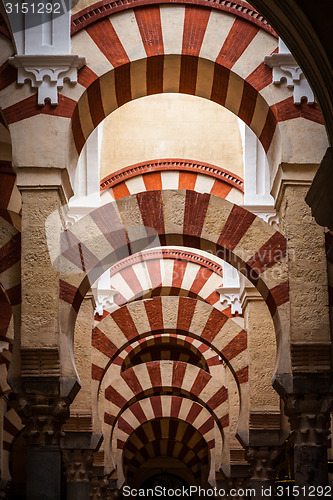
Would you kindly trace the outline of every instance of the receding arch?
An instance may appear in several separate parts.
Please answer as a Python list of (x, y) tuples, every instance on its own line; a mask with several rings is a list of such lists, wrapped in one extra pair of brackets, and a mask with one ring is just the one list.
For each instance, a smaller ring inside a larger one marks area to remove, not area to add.
[(213, 473), (219, 468), (222, 451), (222, 434), (220, 439), (216, 439), (216, 433), (219, 432), (211, 414), (206, 408), (199, 403), (180, 396), (154, 395), (140, 400), (134, 403), (121, 414), (113, 426), (110, 435), (110, 440), (112, 451), (112, 455), (117, 465), (118, 475), (118, 479), (122, 477), (122, 451), (129, 436), (143, 424), (157, 418), (175, 418), (187, 422), (195, 427), (205, 440), (211, 452), (211, 468)]
[[(253, 214), (240, 207), (211, 195), (179, 191), (156, 192), (152, 191), (125, 198), (104, 206), (92, 212), (63, 233), (63, 253), (54, 264), (65, 271), (71, 270), (78, 274), (63, 274), (60, 283), (60, 293), (63, 321), (64, 333), (69, 342), (66, 352), (65, 359), (72, 348), (71, 340), (76, 316), (83, 298), (93, 282), (117, 260), (132, 250), (139, 251), (151, 241), (156, 241), (155, 245), (177, 245), (201, 248), (212, 251), (231, 264), (252, 281), (266, 301), (275, 325), (277, 340), (278, 354), (284, 353), (279, 358), (279, 369), (288, 372), (290, 362), (287, 348), (289, 335), (288, 278), (285, 256), (286, 252), (286, 242), (284, 236)], [(133, 231), (134, 220), (139, 232)], [(192, 214), (198, 214), (194, 221)]]
[[(151, 299), (130, 303), (115, 311), (100, 322), (94, 329), (92, 333), (92, 345), (95, 349), (93, 360), (93, 378), (99, 385), (106, 372), (116, 358), (121, 366), (126, 353), (119, 356), (121, 351), (134, 342), (138, 342), (140, 338), (145, 339), (153, 335), (158, 335), (166, 331), (170, 333), (181, 334), (199, 340), (211, 348), (228, 363), (239, 385), (247, 382), (247, 370), (246, 351), (247, 343), (246, 332), (232, 319), (201, 301), (183, 297), (156, 297)], [(120, 365), (117, 369), (120, 371)]]

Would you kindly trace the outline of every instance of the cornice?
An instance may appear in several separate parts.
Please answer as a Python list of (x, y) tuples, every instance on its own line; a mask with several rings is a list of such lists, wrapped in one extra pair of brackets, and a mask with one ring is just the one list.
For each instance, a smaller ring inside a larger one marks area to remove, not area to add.
[(171, 4), (187, 4), (201, 6), (215, 9), (230, 13), (242, 18), (248, 21), (269, 33), (277, 39), (278, 36), (262, 15), (257, 12), (249, 3), (243, 0), (232, 1), (224, 0), (168, 0), (116, 0), (112, 1), (106, 0), (102, 0), (88, 7), (73, 15), (71, 21), (71, 34), (73, 35), (82, 29), (99, 20), (118, 12), (125, 10), (148, 5)]
[(217, 166), (202, 162), (196, 162), (192, 160), (170, 159), (161, 159), (153, 161), (138, 163), (122, 169), (110, 174), (101, 180), (100, 186), (102, 191), (109, 189), (121, 182), (135, 176), (157, 171), (187, 171), (209, 175), (227, 183), (243, 192), (244, 190), (244, 183), (243, 179), (228, 171)]

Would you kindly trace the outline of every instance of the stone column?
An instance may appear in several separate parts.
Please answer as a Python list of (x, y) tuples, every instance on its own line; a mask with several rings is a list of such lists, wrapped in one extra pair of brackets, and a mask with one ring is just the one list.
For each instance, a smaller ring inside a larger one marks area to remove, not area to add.
[(40, 396), (27, 398), (27, 397), (19, 399), (19, 407), (18, 411), (26, 428), (24, 431), (28, 439), (27, 462), (27, 500), (60, 500), (61, 490), (61, 455), (60, 446), (61, 428), (63, 424), (68, 417), (69, 411), (66, 402), (55, 398)]
[(61, 451), (60, 447), (61, 427), (68, 417), (69, 406), (79, 389), (76, 373), (71, 360), (70, 351), (71, 338), (67, 331), (61, 337), (60, 332), (61, 318), (59, 312), (60, 308), (59, 273), (56, 263), (60, 253), (61, 217), (61, 208), (72, 194), (70, 183), (67, 171), (60, 168), (26, 167), (16, 167), (17, 177), (17, 184), (22, 196), (21, 269), (21, 286), (22, 294), (21, 317), (21, 331), (19, 359), (9, 378), (9, 382), (14, 392), (18, 395), (19, 403), (18, 411), (26, 428), (25, 432), (28, 440), (27, 475), (27, 500), (59, 500), (61, 493)]
[(109, 492), (107, 491), (108, 487), (108, 479), (103, 476), (94, 476), (91, 480), (90, 484), (89, 497), (90, 500), (101, 500), (107, 498)]
[(281, 447), (265, 446), (249, 446), (246, 451), (246, 457), (250, 465), (251, 474), (250, 485), (255, 491), (255, 500), (259, 499), (274, 498), (274, 485), (277, 472), (277, 468), (281, 451)]
[(308, 498), (308, 490), (309, 486), (328, 486), (327, 456), (327, 451), (328, 437), (330, 433), (330, 415), (333, 405), (333, 399), (331, 395), (327, 396), (323, 395), (309, 394), (294, 394), (286, 396), (285, 403), (285, 412), (289, 419), (291, 425), (294, 444), (294, 463), (295, 483), (301, 490), (301, 494), (298, 498)]
[[(277, 369), (273, 385), (285, 402), (285, 412), (289, 419), (294, 438), (294, 469), (296, 486), (305, 488), (305, 494), (297, 498), (309, 498), (307, 487), (328, 485), (327, 462), (327, 440), (329, 425), (329, 414), (333, 407), (332, 360), (332, 352), (328, 305), (328, 287), (327, 264), (325, 248), (324, 229), (316, 224), (305, 201), (306, 194), (315, 174), (317, 166), (309, 164), (281, 164), (274, 179), (272, 191), (280, 217), (280, 229), (287, 239), (287, 255), (289, 284), (290, 312), (289, 335), (281, 333)], [(290, 359), (287, 366), (284, 360), (288, 360), (288, 355)]]
[(89, 500), (89, 483), (91, 475), (91, 468), (93, 461), (93, 450), (87, 450), (75, 449), (73, 450), (63, 450), (62, 455), (66, 470), (67, 488), (67, 500)]

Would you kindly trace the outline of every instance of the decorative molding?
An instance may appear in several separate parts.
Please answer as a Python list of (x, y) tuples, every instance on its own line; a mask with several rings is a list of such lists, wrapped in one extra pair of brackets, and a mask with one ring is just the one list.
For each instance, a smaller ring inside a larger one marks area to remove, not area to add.
[(330, 421), (330, 414), (333, 408), (333, 399), (331, 395), (307, 394), (290, 394), (285, 397), (285, 404), (284, 411), (290, 422), (295, 446), (322, 446), (326, 448), (328, 443), (327, 441), (330, 433), (329, 427)]
[(98, 314), (99, 316), (103, 316), (103, 311), (114, 304), (114, 296), (120, 293), (116, 290), (112, 289), (97, 289), (96, 292), (96, 296), (95, 300), (96, 306), (94, 313), (94, 314)]
[(247, 465), (247, 461), (245, 457), (245, 451), (242, 447), (241, 449), (230, 449), (230, 464), (233, 465)]
[(219, 10), (230, 13), (238, 17), (243, 18), (269, 33), (277, 39), (278, 36), (272, 27), (268, 23), (261, 14), (258, 13), (248, 2), (241, 0), (234, 1), (224, 0), (195, 0), (191, 2), (187, 0), (129, 0), (125, 2), (122, 0), (117, 0), (111, 1), (107, 0), (103, 0), (88, 7), (73, 15), (71, 19), (71, 35), (73, 35), (82, 29), (97, 21), (120, 11), (148, 5), (161, 4), (185, 4), (189, 3)]
[(279, 226), (279, 219), (278, 215), (275, 210), (274, 207), (266, 205), (242, 205), (245, 209), (253, 213), (260, 218), (273, 227), (278, 230)]
[(315, 100), (314, 95), (310, 86), (304, 75), (303, 70), (301, 69), (291, 53), (275, 53), (264, 58), (264, 63), (268, 66), (273, 69), (273, 85), (279, 85), (285, 80), (288, 88), (292, 89), (294, 94), (294, 105), (300, 105), (303, 98), (306, 98), (308, 104), (314, 104)]
[(243, 192), (244, 190), (244, 183), (243, 179), (226, 170), (214, 165), (202, 162), (196, 162), (192, 160), (170, 159), (159, 159), (148, 162), (141, 162), (122, 169), (109, 175), (101, 180), (100, 186), (102, 191), (112, 188), (117, 184), (135, 176), (141, 175), (157, 171), (188, 171), (195, 173), (205, 174), (213, 177), (227, 183)]
[(82, 483), (88, 483), (92, 474), (91, 468), (93, 463), (93, 450), (89, 450), (75, 449), (71, 450), (63, 449), (62, 451), (62, 455), (65, 468), (66, 479), (68, 483), (78, 482)]
[(240, 288), (226, 287), (216, 288), (216, 292), (220, 294), (220, 303), (227, 302), (230, 307), (231, 305), (231, 312), (233, 315), (237, 313), (241, 315), (242, 313), (242, 308), (240, 298)]
[(318, 164), (295, 164), (281, 163), (275, 172), (272, 184), (271, 193), (274, 198), (276, 211), (279, 210), (282, 200), (284, 192), (286, 186), (310, 186), (318, 169)]
[(16, 172), (17, 178), (17, 186), (20, 191), (27, 190), (37, 190), (56, 189), (60, 191), (60, 195), (66, 204), (73, 194), (72, 186), (67, 169), (64, 169), (56, 167), (15, 167), (14, 171)]
[(251, 411), (249, 418), (249, 430), (280, 430), (281, 424), (281, 415), (280, 411), (276, 410), (276, 411), (271, 410), (269, 411)]
[(331, 370), (331, 344), (292, 344), (291, 349), (291, 359), (293, 372), (299, 372), (303, 373), (308, 372), (326, 372)]
[(119, 272), (119, 271), (138, 263), (151, 260), (166, 259), (182, 260), (194, 263), (205, 267), (222, 277), (223, 277), (222, 267), (217, 263), (201, 255), (185, 251), (186, 250), (170, 249), (156, 249), (138, 253), (123, 260), (111, 267), (110, 274), (112, 276)]
[(80, 56), (71, 54), (61, 55), (48, 54), (44, 55), (41, 54), (37, 55), (16, 55), (9, 58), (9, 63), (13, 66), (18, 69), (18, 84), (23, 85), (29, 79), (32, 87), (38, 89), (38, 106), (44, 106), (46, 101), (50, 101), (51, 105), (58, 105), (58, 90), (63, 87), (64, 81), (68, 81), (74, 85), (77, 83), (77, 74), (78, 70), (85, 65), (85, 58)]
[(49, 377), (60, 376), (60, 365), (59, 352), (57, 348), (42, 349), (40, 348), (21, 348), (21, 367), (23, 377)]
[(63, 426), (63, 432), (75, 432), (79, 433), (84, 432), (92, 432), (92, 415), (90, 410), (71, 410), (69, 418)]
[(242, 309), (245, 310), (249, 302), (259, 301), (261, 302), (264, 300), (262, 296), (254, 286), (244, 286), (244, 284), (241, 288), (240, 295), (240, 301)]

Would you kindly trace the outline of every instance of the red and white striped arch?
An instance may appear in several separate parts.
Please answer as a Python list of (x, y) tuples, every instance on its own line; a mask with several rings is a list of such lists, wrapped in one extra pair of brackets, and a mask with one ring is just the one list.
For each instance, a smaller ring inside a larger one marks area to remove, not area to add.
[[(225, 361), (218, 353), (205, 343), (192, 337), (180, 334), (156, 334), (149, 335), (131, 344), (122, 350), (112, 363), (110, 363), (105, 367), (104, 372), (108, 371), (108, 379), (114, 379), (119, 377), (122, 372), (139, 364), (162, 359), (166, 359), (194, 364), (212, 375), (223, 380), (225, 379), (224, 365)], [(234, 348), (234, 357), (241, 355), (237, 361), (244, 364), (247, 363), (246, 354), (246, 335), (244, 331), (244, 334), (236, 337), (229, 347), (230, 352)], [(130, 356), (141, 353), (144, 348), (153, 346), (158, 346), (160, 349), (160, 356), (153, 359), (145, 359), (133, 365), (130, 362)], [(98, 363), (100, 360), (100, 354), (92, 352), (92, 371), (96, 376), (99, 368)], [(235, 376), (238, 384), (245, 382), (244, 377), (244, 372), (247, 372), (247, 364), (242, 370), (238, 370)], [(170, 350), (174, 355), (176, 346), (180, 346), (183, 348), (178, 359), (166, 356)], [(243, 379), (236, 376), (241, 373), (243, 374)], [(191, 358), (191, 354), (195, 354), (195, 358)], [(230, 363), (233, 369), (233, 363), (228, 360)], [(163, 357), (161, 353), (164, 353)]]
[[(222, 365), (217, 354), (211, 350), (207, 345), (197, 339), (176, 333), (172, 334), (157, 334), (143, 338), (133, 343), (124, 349), (119, 355), (119, 361), (123, 359), (119, 373), (139, 363), (134, 361), (143, 351), (158, 347), (158, 351), (165, 351), (179, 347), (184, 348), (181, 352), (187, 351), (189, 356), (192, 352), (195, 356), (195, 364), (206, 371), (210, 373), (210, 366)], [(158, 359), (142, 359), (140, 358), (136, 361), (144, 362), (157, 360)], [(181, 358), (178, 361), (192, 362)]]
[(91, 132), (102, 119), (119, 106), (136, 98), (156, 93), (169, 92), (178, 92), (196, 95), (210, 99), (226, 107), (246, 122), (258, 136), (267, 152), (270, 148), (278, 123), (287, 119), (305, 118), (323, 123), (318, 106), (311, 108), (307, 106), (295, 107), (289, 90), (272, 88), (271, 70), (263, 65), (264, 57), (277, 49), (277, 39), (247, 20), (214, 9), (206, 2), (207, 8), (191, 5), (172, 5), (168, 4), (143, 6), (103, 19), (88, 26), (73, 37), (73, 44), (77, 53), (84, 53), (88, 55), (87, 91), (83, 94), (73, 115), (73, 135), (78, 151), (82, 149), (84, 143)]
[(115, 380), (106, 381), (105, 388), (105, 409), (104, 422), (112, 426), (123, 411), (133, 403), (142, 399), (146, 396), (150, 396), (152, 392), (156, 394), (165, 394), (171, 390), (175, 393), (181, 394), (199, 402), (208, 409), (221, 429), (229, 425), (228, 408), (228, 390), (222, 385), (220, 381), (201, 369), (192, 365), (178, 361), (153, 361), (130, 368), (124, 372)]
[[(264, 57), (277, 49), (277, 39), (265, 29), (260, 29), (260, 23), (252, 23), (250, 18), (240, 17), (235, 10), (224, 12), (205, 0), (200, 6), (185, 2), (177, 6), (172, 1), (158, 5), (140, 5), (112, 14), (116, 9), (110, 10), (110, 15), (84, 27), (72, 37), (72, 52), (86, 57), (87, 66), (79, 72), (79, 83), (73, 88), (65, 87), (59, 95), (59, 105), (54, 109), (48, 104), (41, 108), (36, 105), (36, 91), (28, 88), (18, 89), (9, 70), (5, 72), (0, 99), (5, 118), (10, 126), (20, 121), (39, 115), (62, 118), (60, 127), (65, 136), (72, 134), (72, 143), (68, 158), (74, 169), (77, 157), (89, 135), (104, 118), (114, 110), (133, 99), (153, 94), (167, 92), (186, 93), (210, 99), (229, 109), (251, 127), (269, 153), (279, 151), (280, 137), (279, 123), (292, 120), (297, 128), (296, 120), (304, 127), (304, 119), (319, 125), (324, 134), (323, 119), (318, 106), (294, 105), (291, 91), (285, 87), (277, 88), (272, 85), (272, 72), (262, 62)], [(275, 162), (279, 162), (278, 154), (274, 154)]]
[[(202, 255), (179, 249), (157, 249), (141, 252), (121, 261), (110, 269), (110, 285), (118, 292), (114, 297), (114, 302), (111, 306), (113, 310), (133, 300), (149, 298), (155, 296), (186, 296), (201, 299), (231, 317), (231, 308), (220, 303), (220, 297), (216, 290), (223, 282), (222, 269), (219, 263)], [(95, 315), (96, 322), (100, 321), (110, 313), (104, 309), (103, 315)]]
[[(286, 262), (286, 241), (283, 235), (253, 214), (242, 208), (214, 196), (186, 191), (150, 191), (118, 200), (112, 204), (106, 205), (92, 212), (63, 233), (63, 252), (58, 261), (62, 268), (78, 272), (71, 275), (63, 274), (60, 283), (60, 294), (63, 322), (63, 327), (73, 329), (77, 312), (84, 297), (91, 285), (114, 262), (132, 251), (140, 251), (152, 234), (159, 237), (159, 245), (170, 245), (195, 247), (211, 251), (233, 265), (253, 282), (265, 300), (275, 323), (278, 348), (284, 344), (280, 341), (285, 335), (288, 340), (289, 322), (289, 299), (288, 276)], [(284, 353), (285, 370), (288, 366), (288, 354)], [(133, 227), (140, 229), (140, 235), (133, 233)], [(69, 341), (66, 352), (73, 347)], [(64, 333), (70, 340), (67, 329)], [(193, 213), (198, 216), (193, 219)]]
[[(248, 379), (248, 366), (246, 354), (247, 340), (246, 332), (232, 319), (203, 302), (191, 298), (175, 297), (154, 297), (156, 298), (134, 302), (124, 306), (109, 315), (94, 328), (92, 334), (93, 358), (92, 377), (95, 388), (93, 392), (97, 393), (101, 381), (108, 369), (112, 378), (120, 374), (121, 367), (128, 351), (123, 351), (129, 346), (135, 347), (140, 338), (145, 339), (153, 335), (159, 335), (164, 332), (182, 335), (199, 341), (212, 349), (225, 360), (231, 368), (239, 385), (247, 383)], [(216, 356), (211, 356), (210, 366), (215, 366), (217, 360)]]
[(160, 159), (154, 161), (138, 163), (127, 167), (110, 174), (101, 180), (101, 204), (105, 204), (132, 194), (151, 190), (174, 189), (185, 189), (192, 190), (203, 193), (207, 192), (213, 195), (218, 196), (234, 203), (243, 204), (244, 180), (238, 176), (218, 166), (202, 162), (196, 162), (192, 160), (168, 159)]
[[(112, 429), (110, 438), (112, 454), (111, 458), (106, 453), (106, 466), (109, 460), (117, 464), (117, 475), (120, 482), (124, 479), (122, 457), (122, 451), (127, 440), (133, 433), (137, 429), (143, 424), (156, 418), (176, 418), (184, 421), (190, 424), (197, 429), (207, 443), (211, 454), (211, 471), (219, 470), (222, 453), (222, 436), (212, 416), (208, 410), (198, 402), (178, 396), (160, 395), (148, 397), (134, 403), (120, 415)], [(111, 447), (104, 447), (109, 450)]]
[(24, 427), (20, 418), (17, 412), (14, 408), (11, 408), (3, 417), (2, 451), (1, 456), (1, 461), (0, 465), (2, 474), (1, 475), (2, 479), (7, 481), (11, 480), (10, 465), (10, 455), (13, 441), (17, 437), (19, 433)]

